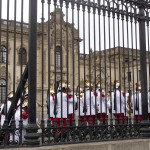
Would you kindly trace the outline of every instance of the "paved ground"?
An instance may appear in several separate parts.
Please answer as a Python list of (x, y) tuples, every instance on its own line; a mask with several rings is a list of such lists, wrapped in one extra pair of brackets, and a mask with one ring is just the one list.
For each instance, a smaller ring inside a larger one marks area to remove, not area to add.
[[(150, 150), (150, 139), (141, 139), (137, 140), (129, 140), (119, 141), (103, 142), (88, 143), (78, 144), (62, 145), (46, 146), (36, 147), (24, 148), (26, 147), (18, 148), (11, 148), (11, 150)], [(6, 147), (5, 150), (7, 149)], [(8, 149), (10, 150), (10, 148)]]

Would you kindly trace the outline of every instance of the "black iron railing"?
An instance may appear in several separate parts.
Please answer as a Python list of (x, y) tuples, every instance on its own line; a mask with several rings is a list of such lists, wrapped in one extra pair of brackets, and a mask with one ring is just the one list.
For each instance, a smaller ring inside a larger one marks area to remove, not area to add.
[[(33, 146), (90, 142), (132, 139), (150, 137), (150, 133), (149, 129), (150, 125), (150, 77), (149, 20), (150, 22), (149, 13), (150, 5), (149, 1), (143, 0), (115, 0), (111, 1), (107, 0), (91, 0), (86, 1), (82, 0), (42, 0), (39, 3), (37, 0), (21, 1), (14, 0), (13, 7), (14, 13), (10, 8), (11, 2), (8, 0), (5, 2), (0, 0), (0, 61), (5, 57), (5, 61), (0, 62), (0, 99), (5, 93), (5, 102), (1, 106), (0, 114), (1, 118), (0, 133), (0, 147), (23, 146)], [(24, 64), (28, 57), (28, 62), (26, 68)], [(6, 14), (4, 10), (8, 10)]]

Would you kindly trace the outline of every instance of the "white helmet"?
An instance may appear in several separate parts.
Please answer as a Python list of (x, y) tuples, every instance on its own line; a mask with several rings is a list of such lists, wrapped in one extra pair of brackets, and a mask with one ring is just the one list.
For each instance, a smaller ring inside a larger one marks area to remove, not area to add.
[(13, 91), (11, 91), (8, 95), (8, 99), (14, 98), (13, 97)]
[(25, 98), (22, 104), (23, 109), (24, 107), (28, 107), (28, 100), (29, 99)]

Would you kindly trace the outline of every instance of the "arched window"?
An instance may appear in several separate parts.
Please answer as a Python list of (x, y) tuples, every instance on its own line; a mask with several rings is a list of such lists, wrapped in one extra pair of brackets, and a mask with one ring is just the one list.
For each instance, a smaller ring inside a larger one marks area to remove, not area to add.
[(61, 47), (60, 46), (56, 46), (56, 67), (59, 68), (60, 68), (61, 60)]
[(0, 79), (0, 101), (2, 104), (5, 100), (6, 98), (6, 80), (2, 79)]
[[(25, 48), (20, 49), (22, 48), (20, 48), (19, 53), (19, 64), (21, 64), (21, 59), (22, 57), (22, 65), (26, 65), (27, 61), (27, 53)], [(22, 55), (23, 56), (21, 56), (21, 55)]]
[(6, 47), (2, 46), (1, 45), (0, 54), (0, 63), (6, 63), (6, 55), (7, 51)]

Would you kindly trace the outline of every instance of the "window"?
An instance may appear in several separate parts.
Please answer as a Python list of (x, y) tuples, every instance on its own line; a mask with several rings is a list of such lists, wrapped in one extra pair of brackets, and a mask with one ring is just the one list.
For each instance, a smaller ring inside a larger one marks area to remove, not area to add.
[(84, 54), (80, 54), (80, 58), (84, 58), (85, 55)]
[(137, 79), (141, 81), (141, 70), (139, 70), (139, 79)]
[(60, 55), (61, 49), (60, 45), (59, 47), (58, 45), (56, 48), (56, 67), (59, 68), (60, 68), (61, 58), (61, 53)]
[(1, 45), (0, 54), (0, 63), (6, 63), (6, 54), (7, 52), (6, 47), (2, 46)]
[(125, 62), (128, 62), (129, 59), (127, 58), (125, 58)]
[(23, 24), (23, 27), (28, 28), (30, 26), (27, 24)]
[(6, 20), (5, 20), (3, 20), (3, 24), (5, 24), (6, 26), (7, 22)]
[(16, 22), (16, 26), (20, 26), (22, 25), (18, 22)]
[[(19, 64), (21, 64), (22, 61), (22, 63), (22, 65), (26, 65), (27, 61), (27, 53), (25, 49), (23, 48), (22, 50), (20, 47), (19, 54)], [(22, 60), (21, 62), (21, 58)]]
[(131, 72), (128, 72), (128, 82), (131, 82)]
[(60, 52), (56, 52), (56, 67), (60, 67)]
[(5, 101), (6, 97), (6, 81), (4, 79), (0, 79), (0, 102), (3, 103)]

